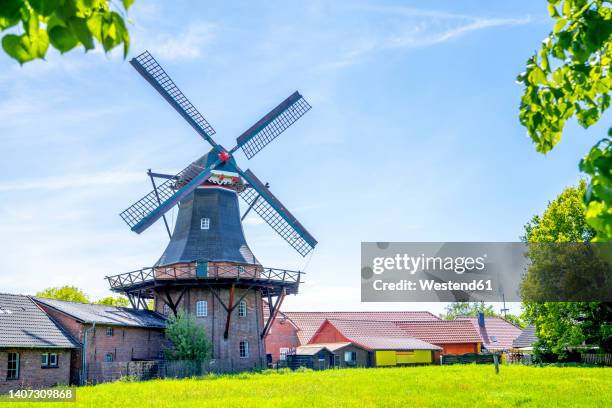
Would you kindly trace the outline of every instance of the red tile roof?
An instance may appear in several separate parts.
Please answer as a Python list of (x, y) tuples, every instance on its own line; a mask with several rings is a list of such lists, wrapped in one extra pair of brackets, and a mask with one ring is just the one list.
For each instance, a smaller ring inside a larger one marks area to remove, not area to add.
[(506, 350), (512, 348), (512, 342), (521, 334), (522, 330), (500, 317), (494, 316), (485, 316), (485, 326), (483, 329), (478, 323), (478, 317), (460, 317), (456, 318), (456, 321), (469, 321), (478, 333), (484, 346), (489, 350)]
[(301, 344), (307, 344), (315, 333), (326, 319), (356, 320), (379, 321), (439, 321), (440, 319), (432, 313), (424, 311), (409, 311), (379, 312), (283, 312), (282, 314), (292, 321), (298, 329), (297, 335)]
[(441, 348), (421, 340), (406, 336), (405, 332), (394, 322), (359, 320), (346, 320), (328, 319), (327, 322), (337, 329), (341, 334), (355, 344), (371, 350), (441, 350)]
[(407, 335), (430, 343), (437, 344), (462, 343), (473, 343), (482, 342), (478, 332), (469, 321), (453, 320), (438, 320), (440, 321), (418, 322), (396, 322), (395, 324), (401, 328)]

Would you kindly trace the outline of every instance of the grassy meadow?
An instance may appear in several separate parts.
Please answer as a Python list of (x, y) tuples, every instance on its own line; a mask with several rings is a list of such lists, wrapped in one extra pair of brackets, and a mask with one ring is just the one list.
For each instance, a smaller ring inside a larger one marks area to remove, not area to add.
[(492, 365), (456, 365), (368, 369), (351, 369), (322, 371), (245, 373), (241, 374), (176, 380), (156, 380), (144, 382), (118, 382), (77, 388), (77, 403), (50, 403), (44, 404), (26, 403), (12, 404), (17, 407), (35, 406), (68, 407), (137, 407), (141, 406), (174, 407), (307, 407), (315, 406), (352, 407), (514, 407), (522, 406), (553, 407), (612, 407), (612, 368), (500, 366), (501, 373), (497, 376)]

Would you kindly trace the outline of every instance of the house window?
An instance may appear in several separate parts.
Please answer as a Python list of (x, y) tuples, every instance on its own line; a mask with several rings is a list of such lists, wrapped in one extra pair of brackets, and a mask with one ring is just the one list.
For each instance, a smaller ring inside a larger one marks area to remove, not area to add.
[(105, 356), (105, 362), (113, 362), (113, 354), (111, 353), (107, 353)]
[(206, 300), (196, 301), (196, 316), (199, 317), (206, 317), (208, 313), (207, 312), (207, 302)]
[(279, 349), (279, 356), (280, 360), (285, 361), (287, 356), (289, 352), (289, 348), (283, 347)]
[(208, 218), (201, 218), (201, 230), (208, 230), (210, 226), (210, 219)]
[(491, 341), (494, 343), (498, 342), (497, 341), (497, 336), (490, 336)]
[(106, 336), (112, 337), (114, 333), (113, 331), (113, 327), (107, 327), (106, 330)]
[(344, 361), (349, 365), (351, 365), (355, 364), (357, 359), (356, 352), (352, 351), (348, 351), (344, 353)]
[(247, 314), (247, 304), (245, 300), (241, 300), (239, 304), (238, 311), (238, 316), (241, 317), (245, 317)]
[(41, 354), (41, 367), (46, 368), (54, 368), (58, 367), (58, 357), (57, 353), (45, 353)]
[(13, 352), (9, 352), (7, 362), (8, 362), (7, 369), (7, 380), (15, 380), (19, 378), (19, 366), (20, 364), (19, 353)]
[(163, 307), (163, 315), (165, 316), (169, 316), (170, 314), (170, 308), (168, 304), (164, 304)]
[(249, 345), (248, 341), (240, 341), (239, 346), (240, 359), (241, 358), (248, 358), (249, 356)]

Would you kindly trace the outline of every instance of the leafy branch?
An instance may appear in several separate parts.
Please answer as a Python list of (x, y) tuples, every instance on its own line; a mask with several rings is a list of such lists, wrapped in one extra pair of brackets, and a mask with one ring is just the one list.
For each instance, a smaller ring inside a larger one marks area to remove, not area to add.
[[(575, 116), (580, 125), (587, 128), (596, 123), (611, 104), (612, 79), (610, 72), (612, 61), (612, 9), (610, 0), (549, 0), (549, 14), (555, 21), (553, 30), (542, 43), (540, 50), (528, 59), (525, 72), (517, 76), (517, 82), (525, 86), (524, 93), (521, 99), (519, 116), (521, 124), (525, 126), (538, 151), (547, 154), (560, 140), (566, 121)], [(596, 241), (612, 241), (612, 128), (607, 137), (601, 140), (580, 163), (580, 169), (590, 176), (590, 183), (584, 200), (588, 209), (587, 220), (597, 231)]]
[(135, 0), (122, 0), (120, 7), (108, 0), (3, 0), (0, 9), (0, 32), (13, 28), (18, 32), (6, 34), (2, 37), (2, 47), (7, 54), (21, 64), (36, 59), (43, 59), (50, 45), (62, 53), (69, 51), (80, 45), (87, 51), (95, 48), (95, 41), (102, 45), (104, 51), (108, 52), (117, 46), (123, 44), (124, 57), (128, 54), (130, 39), (123, 16)]

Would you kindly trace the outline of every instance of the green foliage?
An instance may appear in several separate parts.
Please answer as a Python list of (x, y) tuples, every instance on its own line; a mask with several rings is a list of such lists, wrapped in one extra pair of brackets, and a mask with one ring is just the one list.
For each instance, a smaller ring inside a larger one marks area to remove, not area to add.
[(446, 320), (452, 320), (456, 318), (461, 316), (472, 317), (476, 317), (479, 313), (483, 313), (487, 316), (495, 316), (496, 314), (492, 306), (491, 305), (487, 305), (483, 302), (453, 302), (445, 307), (445, 313), (441, 317)]
[(36, 59), (43, 59), (50, 45), (63, 53), (71, 50), (81, 44), (87, 52), (95, 47), (94, 40), (101, 44), (106, 53), (123, 43), (124, 56), (128, 54), (130, 39), (123, 16), (134, 0), (122, 0), (122, 8), (115, 6), (113, 11), (114, 2), (107, 0), (3, 0), (0, 6), (0, 32), (19, 26), (23, 29), (21, 34), (9, 33), (2, 38), (2, 46), (5, 52), (21, 64)]
[(195, 318), (192, 314), (180, 311), (176, 317), (170, 317), (166, 329), (166, 336), (171, 341), (173, 348), (164, 350), (165, 357), (170, 360), (178, 360), (207, 361), (211, 355), (212, 347), (205, 330), (202, 326), (197, 324)]
[(130, 306), (129, 302), (127, 298), (123, 296), (109, 296), (101, 299), (94, 303), (98, 304), (121, 307), (126, 307)]
[(525, 234), (521, 239), (525, 242), (587, 242), (591, 240), (595, 233), (594, 229), (586, 223), (586, 219), (584, 206), (582, 200), (586, 191), (586, 181), (581, 181), (577, 187), (567, 187), (554, 201), (549, 203), (547, 208), (541, 217), (536, 215), (524, 226)]
[(492, 365), (468, 365), (376, 368), (361, 369), (355, 368), (318, 371), (251, 374), (247, 380), (233, 375), (213, 376), (201, 378), (155, 380), (136, 383), (117, 382), (77, 388), (78, 398), (70, 407), (128, 407), (140, 404), (166, 408), (175, 407), (365, 407), (488, 407), (601, 407), (612, 406), (610, 387), (612, 380), (612, 368), (558, 367), (533, 367), (518, 365), (502, 365), (496, 377)]
[(523, 318), (523, 316), (521, 316), (510, 314), (504, 315), (504, 319), (516, 326), (522, 329), (524, 329), (527, 325), (527, 324)]
[[(536, 254), (521, 287), (522, 295), (528, 297), (523, 299), (526, 320), (535, 326), (539, 340), (535, 346), (535, 354), (550, 353), (557, 354), (562, 358), (569, 349), (584, 344), (599, 346), (604, 350), (610, 350), (610, 341), (612, 337), (612, 318), (610, 305), (603, 302), (535, 302), (529, 298), (537, 298), (537, 293), (556, 289), (547, 287), (547, 282), (554, 282), (555, 278), (537, 279), (540, 272), (556, 273), (573, 268), (564, 268), (558, 264), (573, 262), (569, 252), (556, 259), (551, 268), (544, 253), (542, 257)], [(584, 206), (580, 198), (585, 194), (586, 184), (583, 180), (577, 187), (568, 187), (550, 204), (541, 216), (535, 216), (525, 227), (525, 234), (522, 239), (530, 243), (558, 243), (587, 242), (594, 236), (594, 230), (587, 224)], [(581, 279), (580, 273), (570, 279)], [(566, 260), (565, 255), (571, 258)]]
[(612, 242), (612, 128), (610, 128), (608, 138), (602, 140), (592, 148), (588, 154), (584, 157), (580, 163), (580, 169), (584, 172), (590, 175), (590, 184), (585, 194), (586, 212), (586, 220), (597, 231), (597, 235), (592, 241), (605, 242)]
[[(525, 86), (520, 106), (520, 121), (527, 129), (539, 152), (548, 153), (560, 140), (566, 121), (575, 116), (579, 124), (585, 128), (595, 124), (611, 103), (612, 79), (610, 69), (612, 62), (612, 11), (610, 0), (549, 0), (549, 13), (555, 21), (553, 30), (542, 43), (539, 51), (528, 59), (525, 72), (518, 76), (517, 81)], [(587, 220), (600, 236), (596, 239), (603, 242), (612, 241), (612, 183), (610, 170), (612, 153), (612, 140), (608, 137), (595, 146), (581, 162), (580, 169), (591, 177), (588, 193), (584, 199), (589, 209)]]
[(66, 285), (59, 287), (53, 287), (47, 288), (40, 292), (36, 293), (36, 296), (41, 297), (78, 302), (85, 303), (90, 303), (88, 296), (80, 289), (74, 286)]

